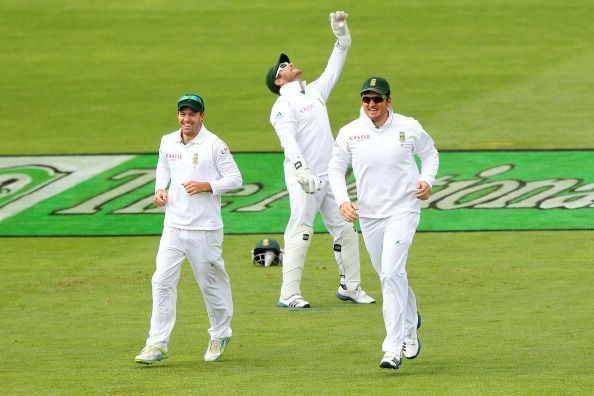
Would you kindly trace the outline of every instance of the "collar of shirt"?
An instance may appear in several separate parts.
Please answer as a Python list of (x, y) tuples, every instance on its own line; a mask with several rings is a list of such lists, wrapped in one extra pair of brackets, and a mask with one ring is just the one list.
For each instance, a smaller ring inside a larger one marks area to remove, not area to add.
[[(199, 131), (199, 132), (195, 138), (191, 140), (186, 144), (184, 145), (202, 144), (205, 138), (206, 132), (207, 131), (204, 125), (202, 125), (200, 130)], [(176, 142), (177, 143), (185, 144), (183, 142), (181, 128), (179, 128), (178, 130)]]
[(367, 127), (372, 130), (378, 133), (381, 133), (391, 125), (394, 120), (394, 113), (392, 108), (388, 107), (389, 114), (387, 119), (385, 123), (381, 126), (377, 127), (364, 111), (362, 106), (360, 112), (360, 118)]
[(301, 85), (302, 85), (303, 86), (303, 90), (305, 90), (307, 84), (306, 81), (301, 81), (301, 84), (300, 83), (299, 81), (293, 81), (282, 86), (279, 91), (281, 95), (294, 94), (302, 94), (306, 93), (301, 91)]

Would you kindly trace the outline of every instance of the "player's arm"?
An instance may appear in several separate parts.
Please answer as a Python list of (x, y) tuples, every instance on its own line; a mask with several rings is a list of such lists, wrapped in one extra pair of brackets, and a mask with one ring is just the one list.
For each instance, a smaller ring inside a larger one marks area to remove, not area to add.
[(236, 189), (242, 186), (242, 178), (238, 167), (233, 157), (228, 148), (223, 142), (219, 140), (213, 146), (212, 156), (214, 165), (219, 175), (216, 180), (204, 181), (191, 180), (181, 184), (189, 195), (194, 195), (207, 192), (211, 192), (216, 195), (220, 195), (225, 192)]
[(300, 149), (295, 137), (297, 133), (297, 122), (288, 103), (280, 101), (275, 104), (272, 111), (270, 121), (276, 132), (284, 152), (285, 156), (290, 162), (294, 168), (297, 180), (306, 193), (312, 194), (321, 189), (322, 181), (313, 171), (308, 165)]
[(348, 14), (343, 11), (337, 11), (330, 14), (330, 23), (332, 31), (336, 38), (336, 41), (325, 69), (318, 79), (312, 82), (312, 85), (315, 84), (325, 101), (326, 100), (341, 74), (351, 43), (351, 39), (350, 32), (347, 25), (347, 20)]
[(430, 198), (431, 194), (432, 185), (436, 177), (439, 165), (439, 154), (430, 135), (423, 129), (421, 125), (417, 123), (416, 128), (418, 133), (415, 145), (415, 152), (421, 160), (421, 174), (416, 186), (417, 190), (416, 197), (421, 200), (426, 200)]
[(296, 140), (297, 130), (298, 130), (296, 117), (294, 115), (289, 103), (283, 100), (278, 100), (272, 108), (270, 122), (274, 129), (278, 137), (286, 158), (293, 164), (295, 164), (299, 161), (303, 161), (304, 157)]
[(167, 198), (168, 198), (166, 190), (170, 181), (170, 172), (168, 164), (163, 154), (164, 139), (163, 137), (159, 150), (159, 154), (158, 161), (156, 169), (155, 192), (153, 202), (156, 206), (161, 207), (167, 204)]
[(220, 195), (228, 191), (240, 188), (243, 183), (242, 176), (233, 156), (228, 147), (223, 141), (220, 140), (213, 145), (213, 151), (212, 155), (214, 160), (215, 166), (221, 178), (210, 182), (212, 194)]
[(348, 142), (344, 135), (344, 129), (341, 129), (338, 134), (333, 148), (332, 157), (328, 166), (328, 174), (330, 186), (335, 197), (337, 204), (344, 219), (351, 222), (358, 218), (358, 206), (350, 201), (345, 176), (348, 165), (351, 161), (351, 157)]

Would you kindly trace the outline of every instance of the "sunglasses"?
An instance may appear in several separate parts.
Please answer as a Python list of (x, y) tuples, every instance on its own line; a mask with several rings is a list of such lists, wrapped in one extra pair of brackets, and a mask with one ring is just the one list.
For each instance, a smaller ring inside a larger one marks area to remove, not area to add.
[(377, 104), (384, 102), (388, 97), (384, 95), (380, 96), (362, 96), (361, 99), (363, 103), (368, 104), (372, 101)]
[(281, 71), (291, 64), (288, 62), (284, 62), (279, 64), (276, 74), (275, 79), (278, 78), (279, 75)]

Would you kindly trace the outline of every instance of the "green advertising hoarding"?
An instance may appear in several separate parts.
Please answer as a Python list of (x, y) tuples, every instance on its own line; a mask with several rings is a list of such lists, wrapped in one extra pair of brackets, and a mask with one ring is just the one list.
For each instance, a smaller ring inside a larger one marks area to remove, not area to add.
[[(431, 198), (424, 203), (419, 231), (554, 230), (594, 230), (594, 150), (557, 150), (553, 151), (445, 151), (440, 153), (440, 167)], [(6, 156), (0, 157), (0, 236), (49, 236), (160, 235), (162, 228), (163, 210), (152, 205), (157, 156), (152, 153), (123, 155)], [(288, 197), (283, 178), (283, 153), (234, 153), (245, 183), (241, 189), (230, 192), (222, 197), (225, 230), (226, 234), (283, 233), (288, 217)], [(348, 179), (351, 196), (356, 200), (356, 190), (352, 174)], [(315, 227), (315, 232), (326, 232), (318, 216)]]

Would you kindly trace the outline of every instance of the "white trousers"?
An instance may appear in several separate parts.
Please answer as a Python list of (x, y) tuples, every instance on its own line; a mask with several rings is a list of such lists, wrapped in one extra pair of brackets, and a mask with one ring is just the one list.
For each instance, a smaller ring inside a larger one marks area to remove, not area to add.
[(383, 300), (383, 315), (386, 332), (386, 337), (382, 345), (382, 350), (400, 355), (405, 336), (416, 332), (417, 318), (416, 298), (412, 290), (408, 285), (406, 269), (406, 262), (409, 250), (420, 219), (420, 213), (404, 212), (385, 219), (360, 218), (360, 222), (363, 238), (373, 266), (380, 277)]
[[(317, 214), (319, 212), (328, 231), (333, 238), (335, 247), (344, 245), (342, 239), (345, 227), (349, 226), (341, 216), (329, 184), (326, 179), (321, 189), (314, 194), (307, 194), (297, 182), (286, 187), (289, 193), (290, 211), (290, 217), (284, 234), (285, 250), (283, 269), (283, 283), (281, 289), (281, 297), (286, 299), (295, 294), (301, 294), (301, 279), (307, 251), (303, 252), (298, 249), (287, 248), (290, 240), (294, 241), (295, 235), (303, 226), (312, 228)], [(360, 271), (358, 241), (350, 245), (347, 252), (334, 251), (341, 279), (349, 289), (354, 289), (360, 285)], [(343, 262), (342, 256), (350, 258), (348, 263)], [(304, 249), (308, 249), (309, 244), (305, 244)], [(291, 257), (292, 253), (300, 257)], [(310, 239), (314, 236), (310, 235)]]
[(341, 236), (342, 230), (346, 222), (341, 216), (334, 197), (328, 182), (325, 182), (320, 190), (314, 194), (307, 194), (297, 182), (287, 187), (289, 193), (290, 207), (290, 218), (285, 231), (285, 239), (293, 235), (298, 226), (304, 225), (312, 228), (317, 213), (319, 212), (326, 227), (331, 235), (335, 240)]
[(215, 230), (184, 230), (165, 226), (162, 235), (156, 259), (156, 270), (152, 278), (152, 290), (153, 304), (150, 329), (146, 344), (166, 348), (176, 320), (177, 285), (179, 280), (182, 263), (186, 257), (189, 262), (196, 281), (199, 286), (203, 296), (210, 323), (209, 333), (211, 338), (220, 338), (229, 337), (233, 334), (230, 325), (233, 313), (233, 307), (230, 283), (228, 276), (225, 270), (222, 255), (223, 229)]

